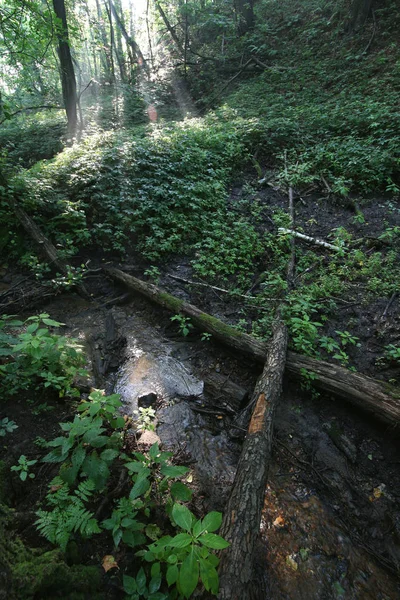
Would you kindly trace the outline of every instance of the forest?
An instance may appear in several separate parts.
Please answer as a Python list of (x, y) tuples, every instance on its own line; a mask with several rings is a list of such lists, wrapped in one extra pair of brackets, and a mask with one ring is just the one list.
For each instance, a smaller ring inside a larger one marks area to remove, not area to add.
[(0, 600), (186, 600), (394, 600), (400, 597), (400, 94), (399, 3), (393, 0), (0, 0)]

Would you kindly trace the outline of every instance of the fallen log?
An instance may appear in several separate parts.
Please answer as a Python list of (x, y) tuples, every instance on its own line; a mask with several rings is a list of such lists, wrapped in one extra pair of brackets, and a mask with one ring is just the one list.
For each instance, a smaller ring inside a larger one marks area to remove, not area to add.
[[(40, 252), (44, 255), (51, 266), (55, 266), (61, 274), (68, 275), (69, 271), (67, 263), (60, 258), (56, 249), (49, 239), (44, 235), (39, 227), (20, 205), (17, 199), (10, 194), (8, 198), (18, 220), (26, 232), (33, 240), (36, 244)], [(80, 296), (86, 299), (91, 299), (83, 283), (76, 283), (75, 287)]]
[[(231, 545), (222, 553), (219, 569), (220, 585), (218, 599), (223, 600), (253, 600), (265, 598), (265, 592), (259, 584), (254, 589), (251, 584), (254, 580), (255, 549), (258, 539), (266, 486), (270, 464), (275, 412), (281, 395), (286, 358), (288, 338), (288, 329), (282, 318), (283, 300), (277, 310), (273, 333), (262, 375), (258, 380), (250, 403), (246, 410), (251, 413), (251, 419), (243, 446), (230, 496), (221, 527), (221, 534)], [(287, 278), (288, 290), (292, 289), (295, 271), (295, 241), (292, 236), (290, 243), (291, 250), (287, 268)], [(292, 229), (294, 225), (293, 188), (289, 186), (289, 215)]]
[(265, 598), (258, 585), (256, 590), (251, 584), (254, 578), (253, 564), (255, 547), (259, 534), (259, 528), (271, 455), (274, 414), (281, 392), (287, 345), (287, 328), (280, 319), (276, 325), (263, 372), (257, 383), (250, 403), (255, 406), (240, 457), (231, 494), (224, 514), (224, 518), (220, 533), (231, 545), (222, 553), (219, 569), (220, 585), (218, 599), (223, 600), (246, 600), (252, 598)]
[[(359, 408), (373, 414), (377, 418), (392, 425), (397, 425), (400, 421), (400, 392), (399, 388), (358, 373), (352, 372), (338, 365), (294, 353), (289, 351), (287, 355), (286, 366), (286, 372), (297, 379), (304, 378), (304, 372), (313, 372), (316, 376), (313, 385), (335, 396), (345, 399)], [(140, 280), (115, 268), (105, 267), (104, 270), (110, 277), (161, 306), (175, 313), (181, 313), (191, 318), (193, 323), (202, 331), (210, 333), (218, 340), (230, 348), (246, 355), (252, 359), (264, 365), (269, 344), (258, 340), (247, 334), (240, 332), (231, 326), (204, 312), (192, 305), (166, 292), (154, 285)]]
[(228, 412), (235, 414), (244, 403), (248, 395), (248, 390), (245, 389), (236, 384), (230, 379), (218, 373), (211, 372), (209, 373), (205, 373), (202, 377), (204, 381), (204, 391), (212, 396), (218, 406), (222, 407)]

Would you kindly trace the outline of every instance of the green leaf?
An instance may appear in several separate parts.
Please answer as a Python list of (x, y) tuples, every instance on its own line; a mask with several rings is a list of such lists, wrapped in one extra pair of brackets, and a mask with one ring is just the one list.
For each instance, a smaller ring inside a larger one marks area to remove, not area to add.
[(204, 526), (203, 525), (202, 520), (197, 520), (193, 528), (193, 533), (194, 537), (197, 537), (202, 534), (205, 530)]
[(156, 443), (152, 445), (149, 450), (149, 455), (152, 460), (156, 459), (160, 453), (160, 451), (158, 443)]
[(179, 500), (184, 502), (189, 501), (191, 500), (192, 496), (192, 491), (186, 485), (179, 481), (173, 483), (170, 491), (172, 496), (175, 500)]
[(136, 581), (134, 578), (127, 575), (123, 575), (123, 584), (124, 590), (127, 594), (131, 595), (135, 593), (137, 590), (137, 586)]
[(27, 333), (31, 334), (33, 333), (38, 329), (39, 325), (38, 323), (32, 323), (32, 324), (28, 326), (26, 330), (27, 332)]
[(191, 512), (186, 506), (178, 504), (174, 504), (172, 511), (172, 516), (176, 524), (183, 529), (187, 531), (191, 531), (192, 524), (195, 519), (194, 515)]
[(212, 533), (206, 533), (208, 534), (201, 535), (198, 539), (198, 541), (207, 547), (214, 549), (222, 549), (227, 548), (230, 544), (221, 537)]
[(139, 570), (139, 571), (136, 577), (137, 590), (139, 594), (143, 594), (145, 592), (146, 588), (146, 576), (143, 567)]
[(81, 446), (77, 446), (74, 450), (71, 456), (71, 461), (74, 468), (78, 471), (84, 461), (86, 456), (86, 452), (84, 448)]
[(199, 577), (199, 565), (192, 551), (186, 558), (183, 562), (180, 569), (179, 576), (179, 582), (180, 588), (185, 598), (189, 598), (196, 588), (198, 583)]
[(168, 545), (172, 547), (179, 548), (183, 548), (187, 546), (192, 542), (192, 538), (189, 534), (185, 533), (181, 533), (172, 538)]
[(208, 532), (213, 532), (219, 529), (222, 523), (222, 513), (216, 511), (212, 511), (205, 516), (202, 521), (204, 530)]
[(171, 478), (180, 477), (188, 473), (189, 471), (190, 470), (186, 467), (182, 466), (174, 466), (170, 465), (162, 464), (160, 470), (163, 475)]
[(43, 318), (42, 320), (44, 324), (54, 327), (59, 327), (65, 324), (63, 323), (61, 323), (48, 318)]
[(135, 483), (130, 492), (129, 497), (132, 500), (139, 497), (140, 496), (146, 492), (150, 487), (150, 481), (148, 480), (146, 475), (139, 475)]
[(217, 595), (219, 587), (219, 581), (218, 574), (215, 568), (210, 564), (208, 560), (200, 559), (200, 576), (206, 590), (212, 592), (212, 594)]
[(162, 577), (161, 573), (158, 573), (152, 577), (149, 583), (149, 591), (150, 593), (154, 593), (158, 591), (161, 585)]
[(146, 542), (146, 538), (145, 537), (142, 533), (138, 531), (127, 530), (123, 532), (122, 539), (126, 544), (133, 548), (134, 547), (144, 544)]
[(110, 449), (106, 449), (100, 454), (100, 458), (103, 460), (107, 462), (110, 462), (114, 460), (119, 454), (120, 453), (116, 450)]
[[(151, 570), (151, 577), (156, 577), (161, 571), (161, 566), (160, 562), (156, 562), (152, 565)], [(156, 591), (158, 590), (153, 590)]]
[(174, 565), (171, 565), (167, 568), (166, 577), (167, 582), (168, 586), (175, 584), (178, 578), (179, 570), (178, 571), (178, 566), (176, 564), (172, 564)]

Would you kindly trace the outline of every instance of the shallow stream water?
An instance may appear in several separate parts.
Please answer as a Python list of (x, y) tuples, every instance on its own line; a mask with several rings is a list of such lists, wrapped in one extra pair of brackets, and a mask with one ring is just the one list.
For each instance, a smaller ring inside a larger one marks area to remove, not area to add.
[[(268, 573), (270, 599), (277, 600), (365, 599), (378, 600), (394, 600), (400, 597), (398, 573), (400, 562), (400, 458), (393, 433), (341, 403), (325, 398), (313, 399), (299, 393), (295, 386), (288, 382), (277, 415), (275, 428), (276, 440), (261, 524), (261, 540), (266, 554), (259, 553), (259, 566)], [(199, 510), (223, 510), (234, 476), (241, 445), (228, 437), (230, 419), (225, 415), (199, 413), (195, 410), (216, 403), (205, 394), (199, 362), (210, 369), (222, 368), (236, 374), (241, 373), (239, 363), (219, 349), (194, 341), (171, 339), (167, 335), (171, 326), (160, 314), (135, 301), (126, 306), (112, 309), (116, 325), (127, 340), (125, 356), (116, 372), (108, 376), (108, 387), (121, 394), (125, 413), (132, 415), (140, 398), (150, 399), (156, 411), (157, 426), (156, 432), (163, 445), (184, 456), (193, 469)], [(63, 318), (72, 333), (82, 339), (102, 331), (107, 311), (84, 311), (70, 304)], [(352, 451), (348, 453), (329, 433), (333, 427), (341, 431)], [(58, 311), (50, 306), (45, 309), (55, 317)]]

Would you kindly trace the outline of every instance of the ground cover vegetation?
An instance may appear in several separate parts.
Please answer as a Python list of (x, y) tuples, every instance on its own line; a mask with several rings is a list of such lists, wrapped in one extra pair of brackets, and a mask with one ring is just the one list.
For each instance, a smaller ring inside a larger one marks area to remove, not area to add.
[[(284, 312), (292, 350), (398, 381), (400, 347), (395, 325), (383, 326), (388, 304), (397, 298), (400, 276), (400, 124), (398, 103), (400, 59), (396, 41), (399, 19), (394, 1), (261, 0), (257, 3), (203, 2), (149, 2), (142, 12), (125, 2), (66, 2), (66, 18), (60, 11), (65, 3), (2, 1), (0, 8), (1, 79), (0, 86), (0, 246), (3, 269), (16, 268), (56, 294), (73, 288), (104, 261), (136, 262), (145, 277), (156, 282), (179, 259), (196, 281), (222, 288), (230, 302), (240, 304), (232, 321), (235, 326), (265, 340), (270, 336), (277, 306), (286, 298)], [(66, 598), (103, 597), (99, 571), (82, 558), (88, 543), (111, 545), (104, 568), (116, 588), (115, 594), (152, 599), (190, 597), (200, 582), (215, 595), (218, 590), (217, 551), (227, 545), (216, 533), (221, 523), (220, 513), (198, 514), (193, 505), (187, 467), (176, 466), (172, 455), (154, 445), (146, 452), (138, 452), (129, 435), (132, 423), (121, 415), (119, 397), (95, 390), (83, 401), (75, 384), (86, 362), (79, 343), (58, 333), (61, 324), (45, 313), (20, 317), (4, 315), (0, 321), (0, 376), (3, 390), (0, 417), (0, 439), (5, 442), (0, 531), (6, 577), (16, 598), (55, 597), (60, 585)], [(67, 398), (70, 406), (53, 439), (37, 438), (35, 455), (21, 454), (14, 464), (7, 463), (7, 448), (19, 425), (7, 416), (7, 403), (19, 397), (35, 416), (56, 410), (57, 397)], [(8, 541), (12, 512), (6, 505), (7, 486), (17, 486), (16, 496), (38, 481), (49, 491), (35, 510), (35, 528), (52, 546), (44, 554), (30, 549), (31, 540)], [(289, 292), (285, 273), (291, 249), (286, 195), (290, 187), (295, 191), (296, 231), (330, 242), (336, 250), (297, 243), (295, 284)], [(68, 266), (66, 273), (59, 273), (22, 229), (15, 202), (35, 221)], [(184, 338), (195, 332), (190, 320), (179, 314), (171, 318)], [(138, 430), (153, 429), (151, 409), (143, 409)], [(375, 346), (369, 363), (364, 349), (373, 336)], [(312, 390), (313, 373), (304, 373), (304, 389)], [(123, 545), (121, 565), (113, 557)]]

